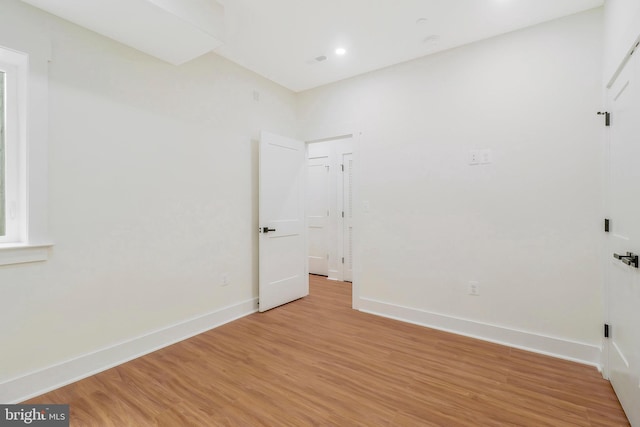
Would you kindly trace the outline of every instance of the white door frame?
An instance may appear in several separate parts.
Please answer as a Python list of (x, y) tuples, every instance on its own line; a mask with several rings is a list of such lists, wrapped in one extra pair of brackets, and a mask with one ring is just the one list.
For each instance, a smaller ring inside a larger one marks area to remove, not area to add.
[[(357, 224), (361, 224), (361, 217), (362, 213), (358, 187), (359, 182), (358, 177), (360, 168), (359, 161), (360, 142), (362, 137), (362, 132), (356, 131), (349, 127), (344, 127), (337, 129), (326, 129), (311, 133), (302, 138), (307, 144), (321, 142), (336, 140), (347, 138), (352, 138), (353, 150), (354, 169), (352, 187), (353, 209), (353, 223), (355, 224), (353, 232), (353, 257), (352, 290), (352, 309), (359, 309), (360, 293), (359, 279), (360, 275), (360, 234)], [(339, 244), (342, 245), (342, 237), (340, 237)], [(342, 271), (342, 278), (344, 273)]]
[[(343, 257), (342, 268), (342, 280), (352, 282), (353, 278), (352, 271), (348, 274), (348, 266), (350, 261), (353, 265), (353, 233), (351, 240), (351, 254), (349, 254), (348, 237), (348, 230), (350, 226), (353, 232), (353, 184), (350, 182), (353, 178), (353, 171), (348, 167), (347, 156), (351, 161), (351, 166), (353, 166), (353, 148), (350, 150), (338, 153), (339, 157), (339, 162), (342, 168), (341, 175), (338, 185), (338, 198), (343, 214), (340, 220), (339, 246), (341, 249), (341, 256)], [(351, 212), (347, 204), (347, 195), (345, 192), (348, 186), (352, 193), (348, 195), (351, 199)]]

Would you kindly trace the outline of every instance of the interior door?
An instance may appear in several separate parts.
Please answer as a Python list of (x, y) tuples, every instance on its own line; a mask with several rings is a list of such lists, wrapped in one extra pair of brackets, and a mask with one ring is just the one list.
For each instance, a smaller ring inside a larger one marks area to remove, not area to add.
[(262, 312), (308, 295), (309, 287), (308, 283), (307, 250), (305, 234), (305, 198), (306, 147), (303, 142), (262, 131), (259, 151), (259, 309)]
[(352, 195), (353, 163), (353, 153), (343, 154), (343, 164), (344, 168), (343, 179), (343, 205), (344, 209), (343, 230), (344, 277), (344, 281), (352, 282), (353, 278), (353, 199)]
[(307, 185), (306, 189), (307, 197), (307, 205), (306, 209), (307, 219), (309, 251), (308, 260), (310, 273), (319, 275), (328, 276), (329, 232), (328, 228), (329, 210), (329, 156), (323, 156), (321, 157), (309, 158), (307, 172)]
[(608, 193), (611, 224), (608, 238), (609, 248), (607, 267), (607, 285), (608, 322), (610, 329), (608, 344), (608, 375), (619, 399), (632, 425), (640, 427), (640, 272), (635, 254), (640, 254), (640, 158), (640, 55), (636, 53), (631, 58), (609, 91), (609, 103), (611, 110), (611, 120), (609, 146), (609, 174)]

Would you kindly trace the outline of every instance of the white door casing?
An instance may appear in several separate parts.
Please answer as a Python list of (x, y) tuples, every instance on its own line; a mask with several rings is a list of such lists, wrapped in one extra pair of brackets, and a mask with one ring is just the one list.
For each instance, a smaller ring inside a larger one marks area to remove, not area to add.
[(262, 312), (308, 295), (309, 289), (307, 259), (307, 247), (305, 234), (305, 187), (306, 165), (306, 147), (303, 142), (262, 131), (259, 147), (259, 284), (259, 310)]
[[(637, 51), (629, 60), (608, 92), (611, 120), (610, 135), (608, 147), (608, 206), (611, 222), (607, 243), (608, 248), (606, 274), (606, 284), (608, 323), (610, 331), (607, 347), (606, 371), (614, 389), (632, 425), (640, 427), (640, 270), (633, 265), (634, 259), (626, 256), (628, 252), (640, 255), (640, 204), (638, 200), (640, 181), (640, 59)], [(614, 258), (614, 253), (622, 257)]]
[(328, 155), (320, 157), (309, 158), (307, 170), (307, 204), (306, 208), (309, 252), (308, 258), (309, 266), (309, 273), (328, 276), (329, 272), (328, 260), (329, 254), (329, 229), (328, 225), (329, 215), (329, 176), (330, 168)]
[(343, 219), (343, 258), (344, 256), (343, 275), (344, 281), (352, 282), (353, 278), (353, 194), (352, 190), (353, 170), (353, 154), (349, 153), (342, 156), (342, 163), (344, 168), (342, 185), (343, 189), (342, 195), (343, 197), (343, 210), (344, 214)]

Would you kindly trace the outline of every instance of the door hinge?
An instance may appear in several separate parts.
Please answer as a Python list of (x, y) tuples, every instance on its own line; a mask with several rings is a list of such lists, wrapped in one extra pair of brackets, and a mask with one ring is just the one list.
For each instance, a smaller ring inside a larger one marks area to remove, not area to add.
[(609, 112), (599, 112), (596, 114), (600, 115), (604, 115), (605, 117), (605, 126), (610, 126), (611, 120), (610, 121), (611, 115), (611, 113)]
[(610, 219), (606, 218), (604, 220), (604, 231), (606, 232), (610, 232)]
[(610, 334), (610, 328), (608, 324), (604, 324), (604, 336), (605, 338), (609, 338)]
[(344, 164), (341, 164), (341, 171), (344, 172)]
[(344, 264), (344, 257), (342, 257), (342, 264)]
[(344, 212), (343, 210), (342, 212), (342, 218), (344, 218), (345, 217)]

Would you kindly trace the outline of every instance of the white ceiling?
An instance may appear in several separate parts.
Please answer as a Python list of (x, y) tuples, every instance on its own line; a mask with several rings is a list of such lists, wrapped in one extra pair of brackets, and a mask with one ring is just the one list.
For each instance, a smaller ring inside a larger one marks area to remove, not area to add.
[[(223, 45), (215, 50), (219, 54), (294, 91), (301, 91), (447, 49), (601, 6), (605, 0), (218, 0), (224, 4), (226, 32)], [(340, 45), (349, 51), (340, 58), (333, 52)], [(318, 63), (312, 59), (325, 54), (327, 60)], [(434, 42), (429, 37), (433, 35), (439, 38)], [(426, 22), (416, 22), (425, 17)]]
[[(179, 64), (211, 50), (296, 92), (308, 89), (427, 55), (600, 6), (605, 0), (22, 0), (64, 18), (172, 63)], [(334, 50), (342, 46), (348, 53), (338, 57)], [(325, 56), (326, 60), (319, 62), (313, 58)]]
[(160, 59), (175, 65), (184, 63), (210, 52), (221, 45), (220, 36), (224, 29), (224, 8), (215, 0), (21, 0), (30, 4)]

